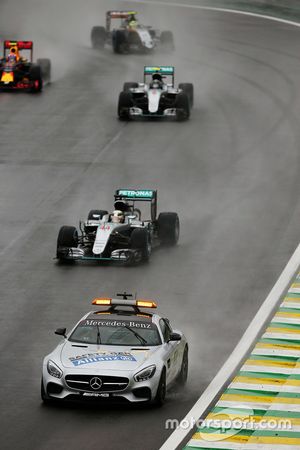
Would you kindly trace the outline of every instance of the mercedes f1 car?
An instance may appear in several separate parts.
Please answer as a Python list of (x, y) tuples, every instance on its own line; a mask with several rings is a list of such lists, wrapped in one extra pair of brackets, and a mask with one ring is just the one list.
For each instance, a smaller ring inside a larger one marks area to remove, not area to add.
[[(131, 51), (146, 52), (150, 52), (158, 46), (165, 50), (171, 51), (174, 50), (174, 42), (173, 33), (170, 31), (161, 31), (156, 30), (151, 27), (138, 24), (136, 17), (137, 12), (133, 11), (108, 11), (106, 14), (106, 27), (100, 26), (93, 26), (91, 33), (92, 48), (103, 48), (105, 44), (112, 45), (114, 52), (119, 54), (122, 53), (127, 53)], [(121, 19), (120, 27), (112, 29), (111, 22), (116, 19)]]
[[(36, 63), (33, 63), (33, 41), (18, 41), (4, 40), (4, 48), (3, 57), (0, 61), (0, 89), (4, 89), (27, 90), (31, 92), (39, 92), (43, 89), (43, 81), (50, 82), (51, 70), (51, 64), (49, 59), (38, 59)], [(24, 58), (19, 52), (24, 50), (30, 51), (30, 58), (28, 59)]]
[(131, 300), (132, 295), (125, 293), (117, 295), (124, 298), (97, 298), (91, 303), (99, 308), (84, 315), (71, 331), (66, 335), (66, 328), (58, 328), (54, 333), (64, 338), (54, 350), (44, 358), (42, 371), (41, 392), (42, 400), (46, 403), (53, 401), (87, 401), (117, 403), (135, 403), (148, 402), (160, 406), (164, 403), (167, 389), (175, 385), (182, 389), (187, 380), (188, 370), (188, 343), (183, 333), (178, 330), (173, 330), (168, 319), (142, 310), (140, 308), (156, 308), (156, 303), (148, 300)]
[[(120, 189), (115, 192), (114, 212), (110, 214), (105, 210), (91, 210), (86, 221), (81, 221), (79, 225), (80, 232), (73, 226), (63, 226), (58, 233), (56, 258), (61, 261), (76, 260), (118, 261), (131, 264), (149, 260), (153, 247), (160, 245), (175, 245), (179, 238), (179, 219), (176, 212), (162, 212), (157, 217), (157, 190), (136, 190)], [(147, 203), (150, 204), (150, 218), (142, 218), (141, 210), (137, 208), (137, 204), (144, 204), (144, 209)]]
[[(118, 107), (118, 115), (121, 120), (128, 120), (138, 117), (151, 117), (168, 118), (172, 117), (179, 121), (185, 120), (189, 118), (194, 99), (194, 91), (193, 84), (189, 83), (180, 83), (175, 89), (174, 80), (175, 74), (174, 67), (170, 66), (144, 66), (144, 83), (130, 82), (124, 82), (123, 89), (119, 96)], [(164, 80), (167, 76), (171, 77), (171, 83), (166, 83)], [(151, 83), (147, 83), (147, 75), (152, 77)]]

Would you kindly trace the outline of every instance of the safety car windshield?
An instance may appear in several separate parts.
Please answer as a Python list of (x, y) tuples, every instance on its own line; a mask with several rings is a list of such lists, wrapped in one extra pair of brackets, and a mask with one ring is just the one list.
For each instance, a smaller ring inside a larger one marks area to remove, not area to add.
[(144, 321), (117, 319), (108, 320), (106, 319), (86, 319), (81, 321), (72, 334), (69, 339), (69, 341), (73, 342), (89, 344), (125, 346), (156, 346), (161, 344), (161, 340), (156, 325), (149, 321)]

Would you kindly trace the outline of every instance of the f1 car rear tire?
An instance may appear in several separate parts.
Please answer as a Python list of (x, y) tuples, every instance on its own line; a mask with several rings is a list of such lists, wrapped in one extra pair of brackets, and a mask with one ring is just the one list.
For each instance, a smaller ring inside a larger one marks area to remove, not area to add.
[(184, 92), (182, 92), (177, 95), (175, 103), (176, 113), (176, 117), (178, 121), (183, 121), (189, 119), (190, 115), (190, 103), (188, 95)]
[(78, 233), (76, 227), (72, 226), (62, 226), (60, 229), (57, 240), (57, 258), (61, 260), (67, 259), (66, 258), (64, 252), (60, 249), (64, 248), (77, 247), (78, 245)]
[(179, 89), (182, 89), (183, 92), (186, 93), (189, 99), (190, 103), (190, 108), (192, 108), (194, 103), (194, 87), (192, 83), (180, 83), (178, 86)]
[(173, 212), (164, 212), (159, 214), (157, 221), (158, 229), (158, 236), (161, 244), (166, 245), (176, 245), (178, 241), (179, 237), (180, 229), (180, 224), (178, 214)]
[(30, 68), (29, 74), (29, 78), (33, 85), (30, 91), (36, 93), (41, 91), (43, 87), (43, 84), (41, 67), (37, 65), (32, 65)]
[(42, 58), (44, 59), (37, 59), (37, 65), (41, 68), (41, 72), (42, 78), (43, 80), (49, 83), (51, 79), (51, 63), (50, 59)]
[(91, 220), (95, 219), (94, 216), (95, 215), (99, 215), (100, 217), (98, 218), (102, 219), (104, 215), (107, 215), (108, 213), (108, 211), (104, 210), (90, 210), (88, 216), (87, 220)]
[(160, 40), (161, 44), (165, 50), (173, 51), (175, 49), (174, 42), (174, 37), (172, 31), (162, 31), (161, 33)]
[(119, 96), (118, 107), (118, 115), (120, 120), (130, 120), (129, 109), (133, 105), (131, 95), (129, 92), (121, 92)]
[(120, 54), (124, 53), (126, 45), (126, 41), (127, 41), (124, 31), (120, 30), (115, 30), (112, 37), (113, 50), (115, 54)]
[(105, 45), (106, 35), (106, 31), (104, 27), (102, 26), (94, 26), (91, 31), (91, 39), (92, 47), (96, 49), (103, 49), (104, 45)]
[(161, 375), (157, 391), (154, 401), (155, 406), (160, 407), (165, 403), (166, 393), (166, 373), (165, 368), (164, 368)]
[(123, 85), (123, 92), (129, 92), (131, 88), (136, 88), (140, 85), (136, 82), (125, 82)]
[(176, 380), (177, 384), (182, 387), (183, 386), (186, 384), (188, 375), (188, 347), (186, 346), (184, 350), (181, 367), (180, 371)]
[(141, 252), (142, 257), (142, 261), (146, 262), (150, 260), (149, 259), (151, 254), (151, 242), (149, 232), (144, 228), (135, 228), (132, 232), (130, 242), (130, 248), (136, 250), (140, 250)]

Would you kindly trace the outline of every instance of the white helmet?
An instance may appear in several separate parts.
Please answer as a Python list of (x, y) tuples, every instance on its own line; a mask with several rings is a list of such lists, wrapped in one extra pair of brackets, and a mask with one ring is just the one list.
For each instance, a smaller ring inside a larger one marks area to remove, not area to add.
[(123, 211), (119, 210), (115, 210), (112, 215), (111, 219), (113, 223), (123, 223), (125, 218), (124, 213)]

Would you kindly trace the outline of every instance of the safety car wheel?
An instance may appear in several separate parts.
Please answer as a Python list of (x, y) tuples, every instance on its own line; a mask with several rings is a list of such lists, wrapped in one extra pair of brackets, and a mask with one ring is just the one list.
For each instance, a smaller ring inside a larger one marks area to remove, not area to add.
[(91, 31), (91, 39), (92, 47), (96, 49), (101, 49), (104, 47), (106, 36), (106, 31), (104, 27), (100, 26), (94, 26)]
[(180, 224), (178, 214), (173, 212), (164, 212), (159, 214), (157, 221), (158, 229), (158, 235), (159, 239), (163, 245), (176, 245), (178, 241), (179, 237), (180, 229)]
[(50, 400), (48, 396), (47, 396), (44, 388), (43, 379), (41, 379), (41, 398), (44, 404), (50, 404), (51, 402), (51, 398)]
[(50, 82), (51, 78), (51, 63), (50, 59), (42, 58), (44, 59), (37, 59), (37, 63), (41, 70), (42, 79), (45, 81)]
[(36, 93), (41, 91), (43, 87), (43, 83), (42, 76), (41, 67), (37, 65), (32, 65), (29, 72), (29, 78), (33, 85), (30, 91)]
[(175, 103), (176, 113), (176, 117), (178, 121), (182, 121), (188, 119), (190, 115), (190, 103), (188, 95), (184, 92), (182, 92), (177, 95)]
[(118, 115), (120, 120), (130, 120), (129, 109), (132, 105), (132, 100), (131, 96), (129, 92), (121, 92), (119, 96), (118, 107)]
[(154, 404), (159, 407), (163, 406), (166, 396), (166, 373), (165, 368), (164, 368), (161, 375), (157, 391), (154, 401)]
[(184, 350), (182, 361), (181, 368), (176, 381), (178, 386), (184, 386), (186, 383), (188, 375), (188, 347), (186, 346)]
[(146, 262), (149, 260), (151, 253), (151, 242), (150, 238), (149, 233), (145, 228), (135, 228), (132, 232), (130, 242), (130, 248), (140, 250), (142, 255), (142, 260)]
[(190, 108), (192, 108), (194, 103), (194, 87), (192, 83), (180, 83), (178, 86), (178, 88), (183, 90), (184, 93), (186, 93), (189, 99), (190, 104)]
[(60, 229), (57, 240), (57, 258), (63, 260), (65, 259), (64, 254), (60, 249), (63, 248), (73, 247), (77, 247), (78, 245), (78, 233), (76, 227), (72, 226), (62, 226)]
[(125, 82), (123, 85), (123, 92), (129, 92), (131, 88), (136, 88), (140, 85), (136, 82)]

